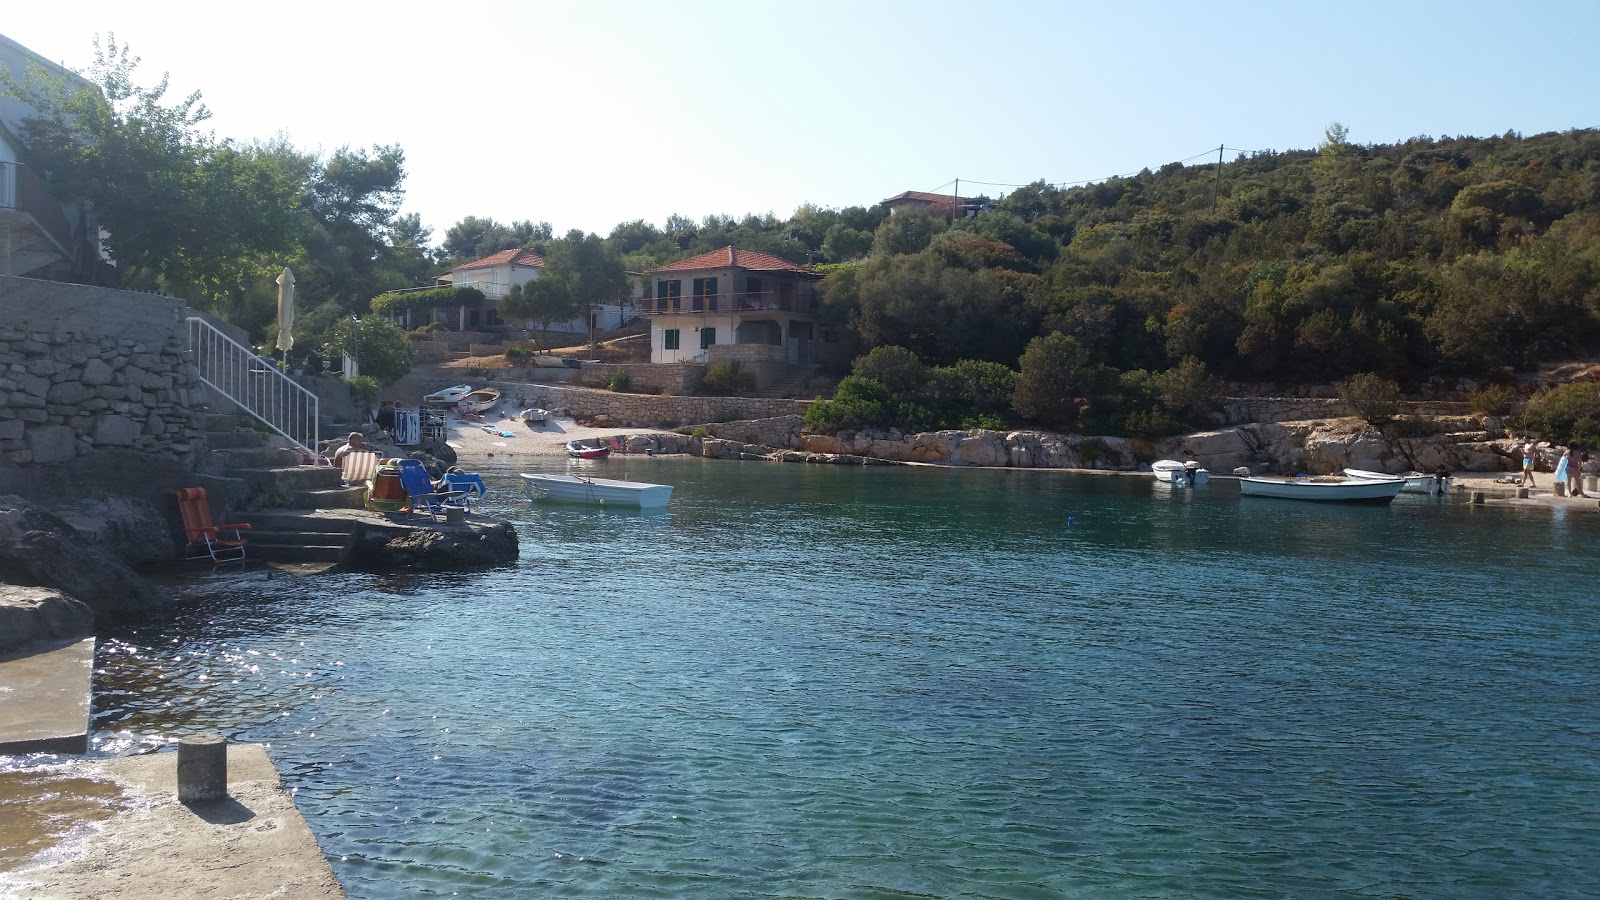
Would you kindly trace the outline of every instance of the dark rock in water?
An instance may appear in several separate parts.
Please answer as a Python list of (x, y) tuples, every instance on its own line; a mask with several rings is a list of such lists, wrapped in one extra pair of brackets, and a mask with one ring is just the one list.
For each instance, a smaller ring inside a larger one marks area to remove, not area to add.
[(0, 654), (34, 642), (80, 638), (92, 634), (94, 615), (86, 605), (59, 592), (46, 588), (0, 584)]
[[(171, 596), (120, 559), (113, 549), (86, 535), (62, 518), (15, 496), (0, 497), (0, 582), (23, 586), (51, 587), (85, 604), (98, 615), (112, 615), (148, 609), (171, 601)], [(150, 535), (152, 545), (165, 546), (170, 555), (172, 543), (169, 534)]]
[(474, 570), (510, 563), (518, 558), (519, 550), (515, 527), (508, 521), (475, 518), (461, 524), (423, 522), (416, 524), (363, 524), (350, 557), (349, 566), (360, 569), (386, 572), (405, 571), (453, 571)]

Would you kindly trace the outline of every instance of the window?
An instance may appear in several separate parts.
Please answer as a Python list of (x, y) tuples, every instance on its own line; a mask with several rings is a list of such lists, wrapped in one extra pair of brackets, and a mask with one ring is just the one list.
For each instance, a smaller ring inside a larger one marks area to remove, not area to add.
[(681, 285), (681, 280), (657, 280), (656, 287), (657, 309), (664, 311), (669, 309), (674, 310), (680, 309)]
[(716, 298), (718, 285), (718, 280), (715, 276), (710, 278), (698, 278), (693, 280), (694, 310), (717, 310), (717, 302)]
[(480, 310), (475, 309), (470, 311), (469, 318), (469, 324), (474, 327), (479, 326), (480, 324)]
[(700, 329), (700, 347), (703, 349), (716, 344), (716, 329), (713, 327), (704, 327)]
[(679, 329), (666, 329), (663, 335), (663, 350), (677, 350), (680, 346), (680, 333)]

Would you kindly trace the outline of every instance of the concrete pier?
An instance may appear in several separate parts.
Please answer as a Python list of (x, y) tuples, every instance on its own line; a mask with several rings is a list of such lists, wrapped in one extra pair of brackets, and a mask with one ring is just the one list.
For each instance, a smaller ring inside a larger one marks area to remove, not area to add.
[[(0, 795), (26, 809), (73, 803), (105, 809), (107, 813), (87, 829), (70, 827), (94, 817), (69, 816), (58, 834), (28, 835), (26, 859), (19, 864), (0, 865), (0, 897), (46, 897), (68, 900), (113, 897), (289, 897), (319, 900), (346, 896), (261, 744), (240, 744), (229, 747), (226, 797), (186, 804), (178, 800), (177, 753), (163, 753), (93, 762), (78, 761), (45, 775), (27, 770), (0, 774)], [(0, 862), (25, 855), (0, 851)], [(60, 817), (46, 817), (39, 821), (46, 826)], [(10, 834), (0, 827), (0, 841)]]
[(52, 645), (28, 647), (25, 655), (0, 660), (0, 754), (17, 755), (42, 752), (82, 754), (87, 750), (95, 639), (91, 637)]

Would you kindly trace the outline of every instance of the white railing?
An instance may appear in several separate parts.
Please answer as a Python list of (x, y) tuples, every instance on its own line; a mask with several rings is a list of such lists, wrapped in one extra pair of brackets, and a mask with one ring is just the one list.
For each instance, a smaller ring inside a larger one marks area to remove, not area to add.
[(0, 162), (0, 208), (16, 208), (16, 175), (17, 169), (16, 164)]
[(202, 381), (234, 402), (242, 409), (285, 438), (304, 454), (316, 459), (319, 434), (319, 402), (317, 396), (276, 368), (271, 361), (255, 354), (199, 317), (188, 317), (189, 346)]

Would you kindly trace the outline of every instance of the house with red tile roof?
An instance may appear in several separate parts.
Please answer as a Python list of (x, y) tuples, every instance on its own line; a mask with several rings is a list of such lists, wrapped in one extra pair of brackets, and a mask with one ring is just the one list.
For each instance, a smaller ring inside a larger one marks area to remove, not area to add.
[(652, 363), (737, 361), (755, 376), (758, 389), (778, 377), (791, 366), (814, 364), (816, 357), (816, 284), (822, 276), (809, 268), (764, 252), (729, 246), (648, 271), (652, 291), (641, 302), (641, 311), (650, 319)]
[[(504, 322), (498, 312), (499, 303), (510, 293), (512, 287), (526, 284), (537, 279), (545, 265), (545, 260), (531, 249), (506, 249), (457, 266), (439, 280), (460, 287), (473, 287), (484, 293), (487, 302), (483, 311), (465, 310), (467, 321), (460, 324), (463, 328), (490, 327), (506, 324), (519, 328), (530, 326), (524, 322)], [(619, 327), (625, 316), (622, 306), (616, 303), (598, 304), (592, 312), (592, 322), (580, 317), (564, 322), (552, 324), (552, 330), (571, 334), (584, 333), (590, 329), (603, 330)]]
[(992, 201), (986, 197), (966, 197), (914, 191), (907, 191), (879, 202), (889, 208), (892, 214), (909, 209), (921, 209), (933, 216), (947, 219), (971, 217), (992, 208)]

